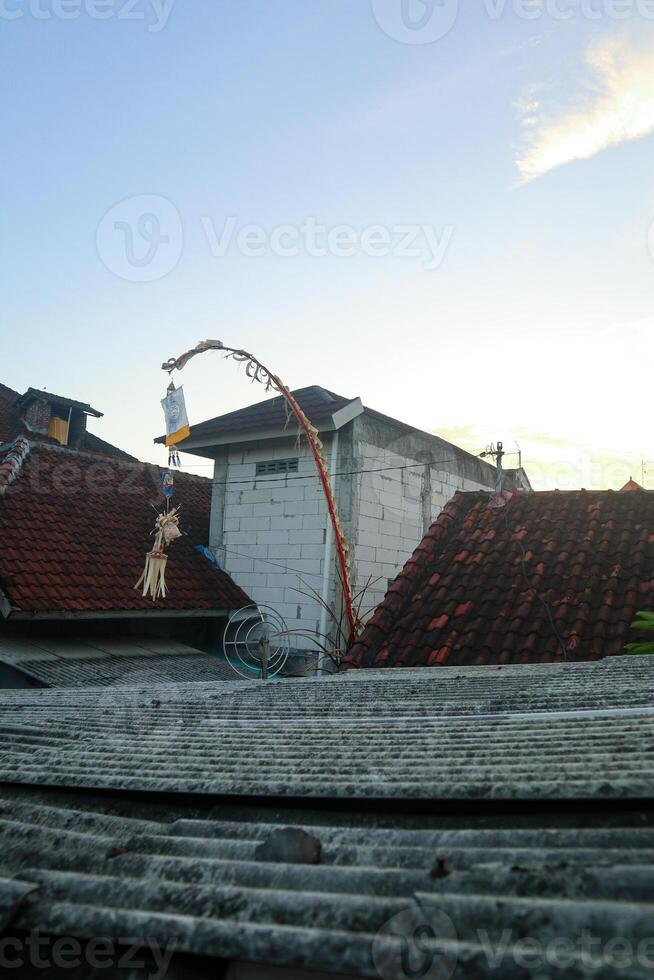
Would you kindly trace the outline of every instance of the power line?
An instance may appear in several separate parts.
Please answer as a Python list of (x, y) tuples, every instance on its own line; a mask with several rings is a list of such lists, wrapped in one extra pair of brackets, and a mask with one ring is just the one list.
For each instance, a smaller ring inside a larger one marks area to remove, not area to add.
[[(286, 572), (296, 574), (300, 578), (304, 577), (315, 578), (322, 577), (322, 573), (308, 573), (297, 569), (287, 565), (257, 556), (250, 555), (225, 547), (218, 549), (237, 557), (251, 561), (254, 563), (261, 562), (282, 569)], [(222, 569), (229, 574), (226, 569)]]
[[(330, 475), (334, 477), (406, 470), (415, 468), (434, 467), (441, 467), (446, 464), (460, 462), (460, 456), (442, 460), (426, 460), (411, 464), (345, 471), (340, 471)], [(272, 487), (286, 484), (286, 481), (319, 479), (318, 472), (305, 474), (287, 475), (281, 474), (276, 478), (259, 474), (248, 478), (219, 481), (214, 481), (214, 486), (223, 486), (247, 484), (269, 481)], [(212, 466), (214, 464), (195, 464), (193, 468)]]

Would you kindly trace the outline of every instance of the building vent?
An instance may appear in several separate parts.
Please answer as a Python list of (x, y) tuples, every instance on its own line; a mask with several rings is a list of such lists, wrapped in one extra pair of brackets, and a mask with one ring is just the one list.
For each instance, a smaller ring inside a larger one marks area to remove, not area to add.
[(256, 476), (264, 475), (298, 473), (298, 459), (288, 459), (286, 460), (280, 460), (264, 461), (256, 463)]

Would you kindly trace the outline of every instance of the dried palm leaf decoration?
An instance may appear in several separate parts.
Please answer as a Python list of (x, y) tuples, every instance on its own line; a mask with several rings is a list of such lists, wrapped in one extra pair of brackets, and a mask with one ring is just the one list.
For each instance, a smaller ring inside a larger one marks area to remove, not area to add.
[(167, 556), (164, 549), (182, 535), (179, 526), (179, 508), (172, 508), (171, 510), (161, 513), (157, 517), (153, 533), (155, 537), (154, 545), (152, 549), (146, 556), (144, 571), (135, 586), (136, 590), (143, 586), (142, 597), (150, 596), (155, 601), (160, 598), (165, 598), (167, 594), (165, 579)]
[(182, 534), (179, 525), (179, 507), (171, 508), (171, 500), (174, 490), (174, 477), (173, 468), (180, 465), (179, 456), (175, 448), (176, 444), (189, 434), (188, 420), (184, 400), (183, 389), (177, 389), (171, 382), (161, 403), (164, 413), (166, 425), (166, 442), (169, 452), (168, 469), (162, 473), (162, 491), (166, 502), (165, 508), (157, 517), (153, 532), (155, 539), (153, 548), (146, 556), (144, 571), (134, 589), (142, 588), (142, 597), (151, 597), (153, 601), (167, 596), (165, 576), (167, 561), (166, 548)]

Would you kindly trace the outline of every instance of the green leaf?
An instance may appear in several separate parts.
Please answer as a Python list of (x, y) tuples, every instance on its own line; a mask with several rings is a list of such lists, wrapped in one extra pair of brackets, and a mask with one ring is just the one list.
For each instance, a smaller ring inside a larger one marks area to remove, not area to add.
[(654, 642), (645, 642), (641, 643), (631, 643), (626, 645), (625, 649), (629, 654), (640, 655), (654, 655)]

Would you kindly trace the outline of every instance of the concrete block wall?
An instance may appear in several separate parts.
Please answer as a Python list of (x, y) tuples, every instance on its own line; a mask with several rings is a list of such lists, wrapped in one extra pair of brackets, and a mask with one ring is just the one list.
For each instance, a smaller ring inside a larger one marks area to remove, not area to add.
[(375, 607), (386, 593), (389, 580), (395, 577), (422, 537), (422, 507), (421, 503), (422, 469), (392, 469), (416, 461), (364, 441), (358, 444), (359, 469), (364, 470), (383, 470), (379, 472), (367, 472), (358, 476), (358, 520), (354, 551), (357, 589), (363, 588), (369, 578), (374, 579), (365, 596), (365, 607)]
[[(228, 573), (257, 603), (270, 605), (284, 618), (290, 630), (306, 630), (313, 634), (317, 632), (320, 615), (319, 602), (300, 594), (307, 589), (302, 579), (320, 594), (322, 587), (326, 533), (328, 517), (326, 505), (313, 460), (305, 444), (298, 449), (295, 439), (262, 447), (233, 446), (215, 464), (212, 522), (210, 543)], [(298, 458), (298, 473), (256, 476), (256, 464), (260, 461)], [(292, 643), (298, 650), (312, 647), (294, 636)]]

